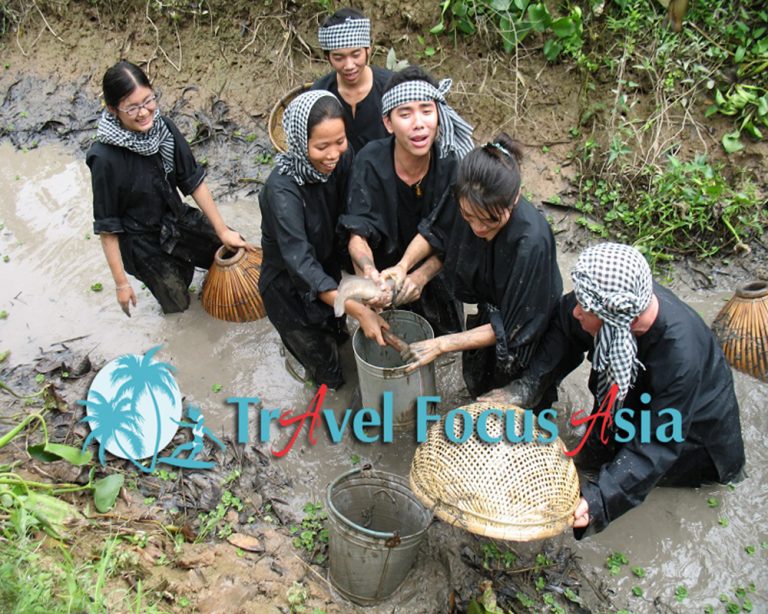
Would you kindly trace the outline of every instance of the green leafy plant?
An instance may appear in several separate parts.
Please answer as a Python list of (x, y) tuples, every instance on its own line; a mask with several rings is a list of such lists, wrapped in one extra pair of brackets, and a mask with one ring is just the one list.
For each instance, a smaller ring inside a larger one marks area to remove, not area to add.
[(309, 555), (309, 560), (320, 565), (327, 559), (328, 535), (328, 529), (324, 526), (328, 516), (320, 503), (307, 502), (303, 509), (305, 515), (300, 524), (290, 526), (290, 533), (294, 535), (293, 544), (296, 548), (306, 551)]
[(90, 289), (94, 292), (101, 292), (103, 289), (103, 284), (100, 282), (96, 282), (92, 284), (91, 283)]
[(620, 552), (613, 552), (608, 556), (606, 560), (605, 565), (611, 575), (619, 575), (622, 566), (628, 564), (628, 560), (625, 554)]
[(232, 533), (232, 528), (227, 524), (221, 522), (231, 509), (239, 512), (243, 511), (244, 507), (240, 499), (227, 490), (222, 493), (220, 500), (214, 509), (206, 513), (202, 513), (198, 515), (199, 525), (198, 533), (195, 542), (199, 543), (205, 540), (213, 531), (217, 531), (218, 537), (226, 537)]

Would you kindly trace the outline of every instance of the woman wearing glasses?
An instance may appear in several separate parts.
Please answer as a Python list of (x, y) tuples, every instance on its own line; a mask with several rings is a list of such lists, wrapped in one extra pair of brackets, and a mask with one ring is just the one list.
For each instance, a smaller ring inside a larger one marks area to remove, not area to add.
[[(210, 268), (216, 250), (223, 244), (233, 250), (242, 247), (253, 249), (239, 234), (226, 226), (204, 181), (206, 171), (195, 159), (187, 142), (172, 121), (161, 115), (158, 109), (159, 94), (154, 92), (146, 75), (139, 67), (127, 61), (120, 61), (106, 71), (103, 80), (104, 109), (98, 123), (97, 140), (88, 151), (86, 161), (91, 171), (94, 213), (94, 232), (100, 235), (102, 246), (116, 286), (117, 300), (126, 314), (130, 317), (130, 305), (136, 305), (137, 297), (126, 274), (131, 274), (146, 285), (166, 313), (186, 311), (190, 302), (188, 289), (196, 267)], [(185, 195), (191, 195), (199, 209), (188, 206), (180, 199), (179, 190)]]

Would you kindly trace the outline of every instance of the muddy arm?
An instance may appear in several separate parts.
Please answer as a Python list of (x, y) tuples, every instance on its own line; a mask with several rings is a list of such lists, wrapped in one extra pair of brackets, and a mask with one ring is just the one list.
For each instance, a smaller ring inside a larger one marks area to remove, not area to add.
[(237, 232), (228, 228), (224, 222), (222, 217), (204, 180), (192, 193), (191, 196), (199, 207), (204, 213), (210, 222), (219, 239), (226, 247), (234, 251), (238, 248), (243, 247), (252, 252), (255, 248), (244, 240), (242, 236)]
[(352, 234), (349, 241), (348, 250), (357, 274), (366, 277), (378, 280), (378, 271), (375, 266), (372, 251), (366, 238), (356, 234)]
[(125, 314), (130, 318), (130, 305), (136, 306), (137, 302), (137, 298), (125, 272), (117, 234), (107, 233), (100, 233), (101, 244), (116, 287), (117, 299)]

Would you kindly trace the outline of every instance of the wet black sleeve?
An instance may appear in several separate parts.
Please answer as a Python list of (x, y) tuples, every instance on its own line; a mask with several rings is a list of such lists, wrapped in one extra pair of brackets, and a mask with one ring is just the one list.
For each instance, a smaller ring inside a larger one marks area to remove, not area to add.
[(186, 139), (171, 120), (167, 118), (163, 118), (174, 137), (175, 145), (174, 159), (175, 165), (175, 173), (176, 183), (181, 192), (186, 196), (195, 191), (204, 180), (206, 175), (206, 169), (197, 162)]
[[(654, 347), (652, 354), (643, 360), (646, 375), (643, 390), (652, 396), (648, 406), (633, 408), (636, 412), (642, 409), (650, 411), (651, 436), (649, 441), (642, 443), (640, 429), (636, 429), (634, 438), (622, 446), (613, 460), (602, 466), (596, 481), (589, 481), (582, 484), (582, 493), (589, 505), (590, 525), (584, 529), (574, 531), (577, 539), (601, 531), (612, 521), (643, 502), (649, 493), (680, 457), (684, 447), (684, 442), (690, 431), (696, 407), (696, 395), (701, 377), (700, 361), (696, 360), (694, 346), (679, 342), (664, 339)], [(677, 409), (681, 413), (683, 442), (659, 442), (655, 436), (657, 425), (669, 423), (669, 417), (660, 416), (660, 412), (668, 408)]]
[(421, 221), (418, 228), (419, 233), (423, 236), (435, 251), (439, 258), (444, 259), (447, 246), (451, 244), (455, 224), (461, 223), (458, 207), (454, 201), (452, 190), (448, 189), (444, 193), (442, 199), (429, 215), (429, 216)]
[[(556, 260), (554, 238), (548, 225), (532, 206), (528, 206), (526, 213), (534, 223), (527, 225), (522, 237), (512, 242), (509, 253), (499, 249), (496, 255), (496, 269), (501, 259), (503, 272), (497, 283), (504, 282), (497, 291), (500, 297), (499, 306), (510, 350), (524, 366), (529, 362), (530, 353), (546, 330), (550, 319), (562, 294), (562, 280)], [(514, 216), (510, 223), (515, 224)]]
[[(348, 238), (351, 233), (366, 238), (371, 248), (376, 249), (385, 237), (396, 237), (396, 222), (387, 213), (393, 209), (393, 205), (387, 202), (387, 195), (391, 192), (384, 184), (386, 178), (381, 175), (382, 164), (377, 164), (378, 155), (370, 155), (372, 150), (375, 154), (383, 154), (388, 147), (377, 147), (373, 150), (368, 149), (379, 144), (378, 140), (367, 145), (355, 158), (348, 183), (346, 212), (339, 219), (339, 228)], [(391, 186), (395, 185), (395, 179), (391, 176)]]
[(304, 200), (297, 185), (292, 181), (273, 183), (263, 204), (262, 211), (271, 230), (292, 281), (307, 303), (315, 300), (319, 293), (335, 289), (338, 283), (327, 274), (318, 260), (314, 249), (307, 236), (305, 229)]
[(95, 234), (104, 233), (120, 233), (124, 231), (119, 208), (119, 202), (120, 184), (117, 171), (117, 161), (114, 154), (109, 147), (100, 143), (95, 143), (90, 149), (86, 157), (86, 162), (90, 169), (93, 198), (93, 208), (94, 220), (93, 229)]

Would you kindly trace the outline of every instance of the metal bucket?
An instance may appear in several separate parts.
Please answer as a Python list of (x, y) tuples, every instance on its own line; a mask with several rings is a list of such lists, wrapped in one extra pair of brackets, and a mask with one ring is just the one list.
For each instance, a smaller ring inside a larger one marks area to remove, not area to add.
[(332, 584), (344, 597), (358, 604), (369, 605), (388, 598), (404, 581), (412, 566), (422, 539), (432, 519), (432, 513), (419, 502), (409, 488), (405, 479), (395, 474), (367, 469), (355, 469), (340, 476), (328, 485), (326, 494), (329, 526), (329, 576)]
[[(381, 416), (383, 409), (383, 392), (391, 392), (393, 405), (393, 427), (398, 428), (412, 427), (415, 423), (417, 397), (426, 395), (435, 396), (436, 391), (434, 362), (410, 374), (405, 375), (405, 365), (399, 353), (389, 346), (381, 347), (374, 341), (368, 339), (362, 330), (358, 329), (353, 336), (353, 348), (359, 379), (363, 407), (375, 409)], [(381, 315), (390, 325), (390, 330), (404, 341), (408, 343), (434, 338), (434, 333), (429, 323), (421, 316), (412, 312), (403, 310), (384, 311)]]

